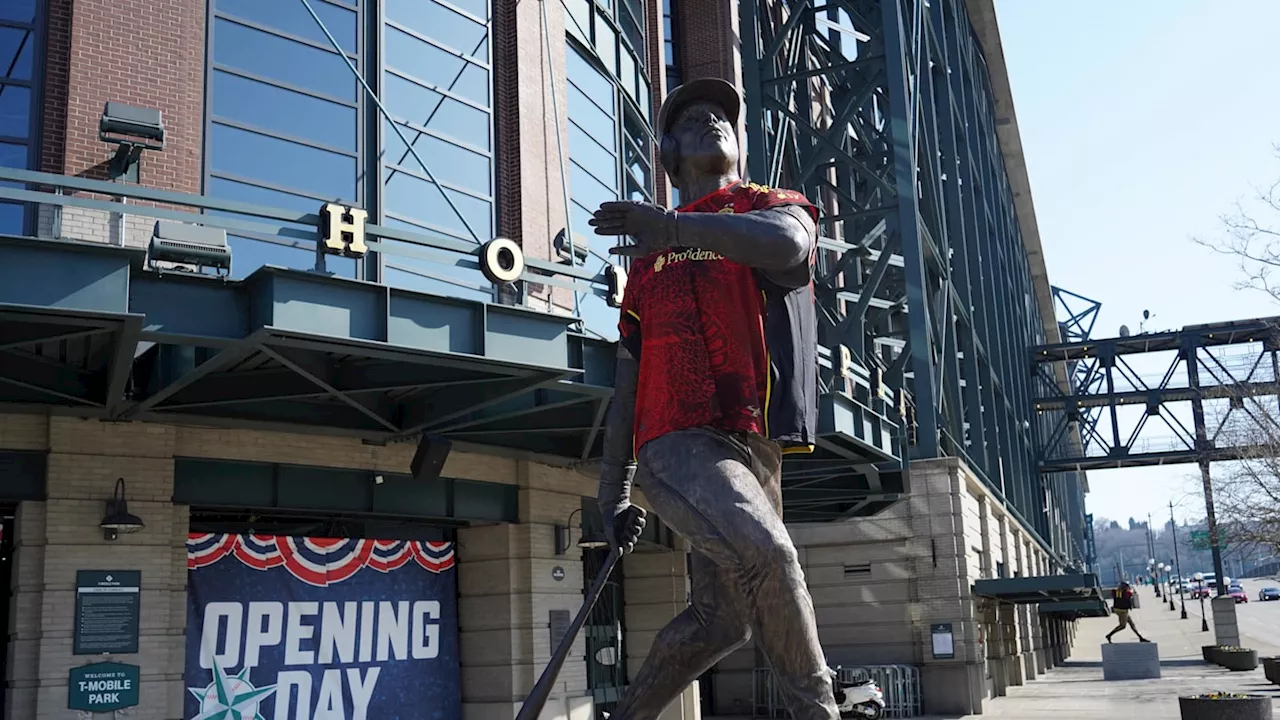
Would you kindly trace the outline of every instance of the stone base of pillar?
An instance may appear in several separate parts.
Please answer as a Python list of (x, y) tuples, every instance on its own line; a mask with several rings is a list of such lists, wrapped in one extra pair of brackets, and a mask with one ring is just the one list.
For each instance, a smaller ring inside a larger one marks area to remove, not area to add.
[(924, 714), (929, 715), (974, 715), (982, 713), (982, 702), (986, 695), (984, 669), (981, 663), (967, 663), (963, 664), (926, 666), (921, 668), (921, 686)]

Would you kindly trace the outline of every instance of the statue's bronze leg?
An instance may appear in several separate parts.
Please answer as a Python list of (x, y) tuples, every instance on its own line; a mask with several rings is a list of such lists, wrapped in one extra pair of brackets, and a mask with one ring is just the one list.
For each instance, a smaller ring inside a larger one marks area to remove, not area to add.
[(838, 717), (824, 656), (818, 639), (813, 607), (795, 549), (780, 516), (780, 457), (776, 445), (759, 438), (748, 440), (701, 428), (663, 435), (641, 447), (636, 481), (663, 522), (677, 531), (695, 550), (693, 605), (680, 614), (658, 636), (642, 668), (612, 716), (612, 720), (652, 720), (689, 684), (721, 658), (754, 636), (770, 662), (795, 720), (833, 720)]

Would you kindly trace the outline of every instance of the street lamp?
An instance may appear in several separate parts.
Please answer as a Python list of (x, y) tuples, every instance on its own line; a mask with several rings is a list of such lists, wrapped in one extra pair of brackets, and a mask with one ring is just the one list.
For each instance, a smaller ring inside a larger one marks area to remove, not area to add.
[(1156, 562), (1154, 558), (1150, 558), (1148, 562), (1148, 573), (1151, 578), (1155, 594), (1157, 598), (1161, 598), (1161, 593), (1158, 580), (1158, 572)]
[[(1163, 588), (1165, 580), (1165, 572), (1166, 568), (1165, 563), (1161, 562), (1157, 564), (1157, 576), (1158, 580), (1157, 585), (1158, 588)], [(1158, 591), (1156, 596), (1160, 597), (1160, 592)], [(1169, 596), (1166, 589), (1165, 596)]]
[[(1173, 597), (1175, 577), (1174, 567), (1174, 561), (1171, 559), (1166, 565), (1168, 580), (1167, 582), (1168, 592), (1166, 596), (1169, 602), (1169, 609), (1176, 612), (1177, 608)], [(1181, 577), (1176, 575), (1178, 584), (1181, 585)]]
[(1181, 605), (1181, 619), (1187, 619), (1187, 614), (1185, 606), (1185, 578), (1181, 574), (1176, 521), (1173, 512), (1174, 505), (1171, 500), (1169, 504), (1171, 521), (1170, 524), (1172, 530), (1175, 559), (1174, 557), (1179, 583), (1179, 597)]
[(1202, 619), (1202, 632), (1206, 632), (1209, 630), (1206, 616), (1204, 608), (1204, 599), (1205, 595), (1204, 588), (1204, 578), (1203, 573), (1199, 572), (1194, 574), (1193, 578), (1197, 584), (1198, 590), (1197, 595), (1200, 602), (1200, 608)]

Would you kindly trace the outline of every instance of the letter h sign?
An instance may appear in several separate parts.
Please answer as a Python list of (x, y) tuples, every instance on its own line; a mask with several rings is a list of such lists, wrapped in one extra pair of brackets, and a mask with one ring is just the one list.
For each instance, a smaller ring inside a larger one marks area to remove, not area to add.
[(352, 257), (361, 257), (368, 251), (365, 242), (365, 225), (368, 215), (366, 210), (327, 202), (320, 210), (320, 238), (325, 252)]

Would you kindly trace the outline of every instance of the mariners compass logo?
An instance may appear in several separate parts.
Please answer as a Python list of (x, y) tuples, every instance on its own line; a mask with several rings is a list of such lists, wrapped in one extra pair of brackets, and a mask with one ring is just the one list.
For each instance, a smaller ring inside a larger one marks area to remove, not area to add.
[(200, 713), (190, 720), (266, 720), (258, 711), (260, 703), (276, 691), (276, 685), (256, 689), (249, 679), (249, 667), (245, 667), (236, 676), (228, 676), (214, 661), (212, 682), (204, 688), (187, 688), (200, 704)]

